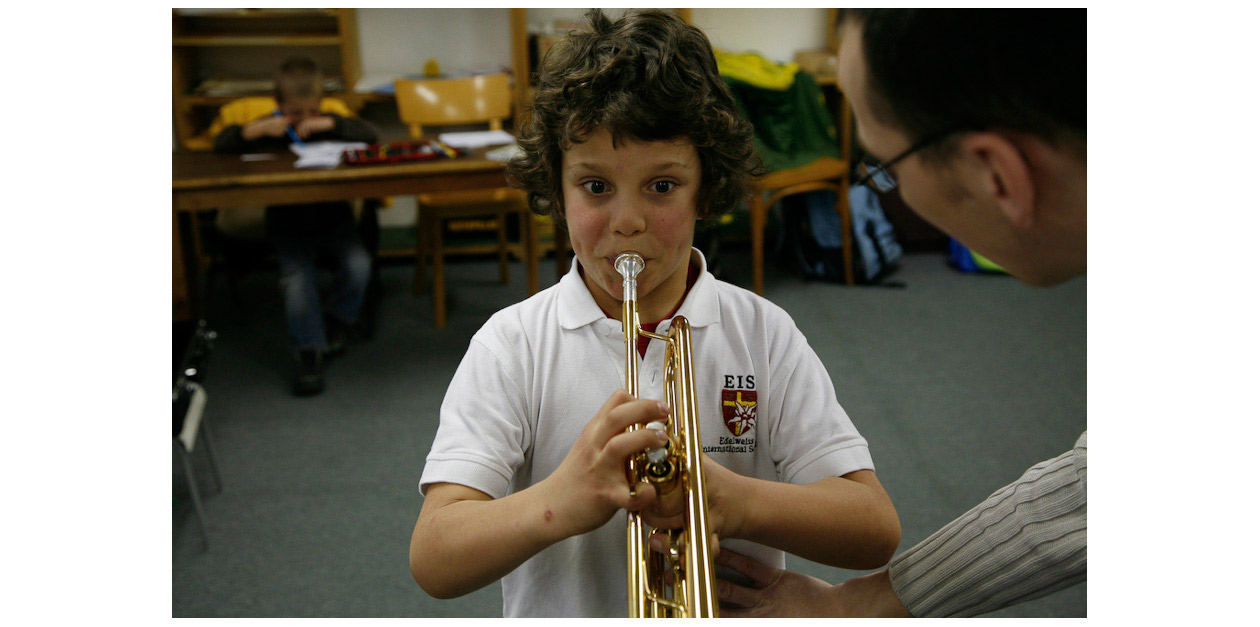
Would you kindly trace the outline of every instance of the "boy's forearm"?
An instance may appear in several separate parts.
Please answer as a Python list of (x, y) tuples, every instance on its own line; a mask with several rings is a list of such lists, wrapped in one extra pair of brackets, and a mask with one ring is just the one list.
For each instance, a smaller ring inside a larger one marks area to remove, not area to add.
[(502, 578), (535, 554), (569, 535), (554, 517), (549, 517), (544, 499), (538, 499), (537, 486), (494, 500), (463, 500), (449, 503), (431, 512), (422, 511), (413, 534), (410, 553), (412, 575), (425, 591), (437, 598), (454, 598), (477, 590)]
[(843, 477), (834, 477), (805, 485), (798, 485), (747, 478), (747, 493), (741, 497), (748, 505), (735, 536), (786, 551), (810, 560), (838, 567), (860, 570), (879, 568), (891, 558), (900, 540), (900, 527), (895, 510), (871, 471), (860, 471)]

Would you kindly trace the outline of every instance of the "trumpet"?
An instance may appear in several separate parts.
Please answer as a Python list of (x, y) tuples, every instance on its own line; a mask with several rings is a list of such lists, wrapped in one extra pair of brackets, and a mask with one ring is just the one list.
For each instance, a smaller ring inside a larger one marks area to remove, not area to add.
[(678, 489), (686, 490), (687, 522), (683, 529), (660, 531), (668, 541), (667, 555), (651, 551), (648, 536), (656, 531), (645, 523), (638, 512), (627, 512), (627, 565), (628, 613), (631, 618), (717, 617), (717, 602), (701, 453), (689, 324), (684, 316), (673, 317), (667, 337), (641, 329), (637, 308), (637, 276), (644, 266), (644, 259), (635, 252), (624, 252), (616, 258), (614, 265), (623, 278), (623, 330), (625, 342), (626, 386), (631, 396), (638, 398), (638, 358), (636, 346), (640, 335), (666, 342), (664, 399), (674, 411), (667, 424), (656, 422), (630, 429), (651, 428), (666, 431), (667, 441), (662, 447), (641, 452), (628, 460), (627, 474), (631, 487), (645, 481), (656, 487), (658, 495), (669, 494)]

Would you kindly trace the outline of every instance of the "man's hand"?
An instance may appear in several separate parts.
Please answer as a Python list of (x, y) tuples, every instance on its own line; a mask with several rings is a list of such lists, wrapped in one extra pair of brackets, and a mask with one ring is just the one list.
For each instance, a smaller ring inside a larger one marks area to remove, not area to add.
[(726, 580), (719, 580), (717, 584), (719, 600), (734, 607), (722, 607), (721, 617), (908, 617), (912, 616), (892, 591), (886, 570), (850, 580), (835, 586), (811, 576), (770, 567), (741, 554), (723, 550), (715, 558), (716, 563), (730, 568), (752, 579), (753, 587), (745, 587)]

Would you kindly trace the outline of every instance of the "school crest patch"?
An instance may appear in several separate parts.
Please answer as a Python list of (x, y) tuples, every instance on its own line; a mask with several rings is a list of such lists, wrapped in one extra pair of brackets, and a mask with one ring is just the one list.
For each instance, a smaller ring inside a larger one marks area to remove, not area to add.
[(723, 418), (727, 428), (734, 435), (738, 437), (746, 433), (755, 427), (757, 416), (757, 391), (745, 390), (723, 389), (721, 394)]

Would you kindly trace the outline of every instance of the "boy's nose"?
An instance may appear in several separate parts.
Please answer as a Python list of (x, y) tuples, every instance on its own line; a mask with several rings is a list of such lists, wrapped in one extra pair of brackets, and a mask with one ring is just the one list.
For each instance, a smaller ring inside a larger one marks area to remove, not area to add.
[(645, 213), (639, 203), (632, 199), (618, 199), (614, 204), (610, 218), (610, 227), (612, 231), (620, 235), (627, 236), (642, 232), (646, 226)]

